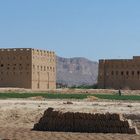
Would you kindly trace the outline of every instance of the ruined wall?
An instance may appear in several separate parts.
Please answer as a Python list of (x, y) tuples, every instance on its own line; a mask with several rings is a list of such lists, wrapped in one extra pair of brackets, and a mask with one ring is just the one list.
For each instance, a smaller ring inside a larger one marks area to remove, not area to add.
[(39, 50), (33, 49), (32, 52), (32, 89), (39, 89), (43, 90), (48, 89), (55, 89), (56, 87), (56, 60), (55, 56), (56, 57), (54, 52)]
[(31, 49), (0, 49), (0, 87), (12, 87), (27, 88), (31, 88)]
[(98, 82), (99, 88), (113, 88), (117, 89), (122, 88), (136, 89), (140, 89), (140, 57), (133, 57), (133, 59), (124, 59), (116, 60), (100, 60), (99, 63), (99, 69)]

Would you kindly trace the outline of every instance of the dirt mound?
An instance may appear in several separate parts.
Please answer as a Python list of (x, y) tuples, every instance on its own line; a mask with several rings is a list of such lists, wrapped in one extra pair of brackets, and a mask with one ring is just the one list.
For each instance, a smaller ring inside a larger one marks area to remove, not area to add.
[(107, 133), (123, 133), (136, 134), (138, 133), (136, 127), (133, 127), (131, 121), (129, 120), (124, 119), (122, 115), (120, 114), (115, 114), (117, 113), (111, 114), (110, 113), (102, 114), (98, 113), (94, 114), (89, 113), (71, 112), (65, 112), (57, 110), (55, 110), (52, 108), (48, 108), (44, 113), (43, 117), (41, 118), (37, 124), (35, 124), (33, 129), (35, 130), (46, 131), (55, 131), (74, 132), (84, 132)]
[(91, 101), (89, 102), (96, 101), (98, 100), (98, 97), (92, 96), (86, 96), (88, 97), (84, 100), (87, 101)]
[(44, 97), (40, 96), (33, 96), (35, 97), (30, 97), (27, 99), (32, 100), (37, 100), (44, 101), (46, 99)]

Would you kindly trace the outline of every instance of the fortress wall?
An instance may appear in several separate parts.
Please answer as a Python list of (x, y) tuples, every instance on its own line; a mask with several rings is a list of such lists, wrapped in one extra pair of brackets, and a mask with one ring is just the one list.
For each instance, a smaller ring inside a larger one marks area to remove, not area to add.
[(0, 87), (14, 87), (21, 88), (38, 89), (42, 90), (51, 89), (55, 89), (56, 87), (56, 65), (55, 54), (54, 52), (39, 50), (29, 48), (15, 48), (13, 49), (0, 49)]
[(0, 49), (0, 87), (14, 87), (27, 88), (31, 88), (31, 49)]
[(99, 69), (98, 84), (100, 88), (113, 88), (117, 89), (122, 88), (136, 89), (140, 89), (140, 83), (139, 85), (140, 79), (140, 57), (134, 57), (133, 59), (111, 60), (100, 60), (99, 63)]

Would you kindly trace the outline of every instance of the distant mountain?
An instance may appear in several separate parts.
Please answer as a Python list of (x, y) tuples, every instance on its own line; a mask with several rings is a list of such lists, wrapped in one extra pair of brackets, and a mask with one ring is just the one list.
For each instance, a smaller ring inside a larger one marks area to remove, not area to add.
[(66, 58), (58, 57), (57, 55), (57, 83), (65, 84), (69, 86), (77, 85), (75, 86), (82, 85), (92, 85), (96, 83), (97, 82), (98, 68), (98, 63), (94, 61), (91, 61), (85, 58), (75, 57), (77, 58)]

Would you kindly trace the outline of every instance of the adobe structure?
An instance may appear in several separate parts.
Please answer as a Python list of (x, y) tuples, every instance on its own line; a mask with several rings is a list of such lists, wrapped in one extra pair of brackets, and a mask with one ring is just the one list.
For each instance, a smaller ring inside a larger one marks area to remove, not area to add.
[(98, 82), (99, 88), (106, 88), (123, 89), (140, 89), (140, 56), (134, 56), (133, 59), (119, 59), (103, 60), (99, 60), (99, 67)]
[(14, 87), (18, 88), (37, 89), (42, 90), (51, 89), (55, 89), (56, 87), (56, 62), (55, 53), (53, 52), (35, 49), (27, 48), (14, 48), (12, 49), (0, 49), (0, 87)]

